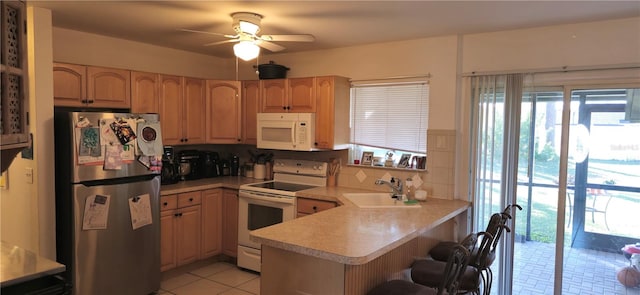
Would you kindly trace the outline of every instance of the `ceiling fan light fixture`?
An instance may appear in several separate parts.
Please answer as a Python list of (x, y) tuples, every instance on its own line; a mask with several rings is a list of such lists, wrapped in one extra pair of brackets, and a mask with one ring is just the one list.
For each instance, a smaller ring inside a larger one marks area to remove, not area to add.
[(260, 51), (260, 47), (250, 41), (240, 41), (240, 42), (234, 45), (233, 47), (235, 56), (245, 61), (249, 61), (258, 57)]
[(260, 28), (259, 26), (253, 23), (246, 21), (239, 21), (239, 23), (240, 31), (246, 33), (253, 35), (256, 35)]

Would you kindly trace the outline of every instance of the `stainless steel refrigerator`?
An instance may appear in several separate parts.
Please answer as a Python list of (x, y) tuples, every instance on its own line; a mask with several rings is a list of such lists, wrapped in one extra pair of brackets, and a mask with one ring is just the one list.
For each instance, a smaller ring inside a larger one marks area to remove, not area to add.
[(77, 112), (57, 108), (54, 115), (55, 136), (56, 232), (57, 260), (68, 267), (64, 277), (72, 286), (72, 294), (84, 295), (117, 294), (129, 294), (138, 295), (154, 293), (160, 289), (160, 236), (159, 213), (160, 167), (153, 154), (161, 155), (162, 148), (158, 114), (144, 114)]

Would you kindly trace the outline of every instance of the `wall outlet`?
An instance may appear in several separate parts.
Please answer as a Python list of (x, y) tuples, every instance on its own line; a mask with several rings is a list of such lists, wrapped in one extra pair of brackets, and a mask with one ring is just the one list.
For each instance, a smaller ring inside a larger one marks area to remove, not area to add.
[(25, 173), (26, 181), (27, 183), (32, 184), (33, 182), (33, 168), (27, 167), (26, 166)]

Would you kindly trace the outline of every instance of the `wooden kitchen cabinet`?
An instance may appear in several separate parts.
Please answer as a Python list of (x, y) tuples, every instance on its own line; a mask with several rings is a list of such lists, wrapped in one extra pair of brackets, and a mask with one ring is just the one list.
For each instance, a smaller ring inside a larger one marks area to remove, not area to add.
[(1, 1), (2, 16), (0, 20), (0, 67), (1, 102), (0, 113), (0, 130), (1, 172), (5, 172), (18, 153), (30, 144), (28, 123), (29, 97), (28, 93), (29, 87), (27, 37), (26, 20), (26, 6), (24, 1)]
[(159, 74), (142, 72), (132, 71), (131, 74), (131, 113), (159, 113), (159, 98), (158, 94), (159, 90)]
[(261, 104), (261, 112), (286, 112), (287, 94), (287, 79), (269, 79), (267, 80), (260, 80)]
[(122, 109), (131, 109), (131, 80), (130, 71), (126, 70), (101, 67), (54, 63), (53, 73), (54, 87), (54, 106), (82, 107)]
[(284, 112), (313, 113), (316, 109), (315, 82), (315, 77), (310, 77), (306, 78), (275, 79), (265, 80), (261, 80), (261, 90), (262, 100), (261, 111), (266, 113), (271, 112)]
[(163, 144), (168, 145), (193, 144), (199, 144), (204, 143), (205, 127), (205, 80), (192, 78), (166, 75), (160, 75), (159, 92), (160, 98), (159, 102), (160, 108), (159, 112), (163, 138)]
[(241, 112), (242, 108), (241, 101), (241, 81), (236, 81), (207, 80), (206, 85), (207, 92), (206, 95), (206, 143), (219, 144), (236, 144), (241, 143)]
[(222, 198), (222, 189), (210, 189), (202, 192), (202, 202), (201, 206), (202, 210), (202, 240), (201, 253), (200, 257), (201, 259), (210, 257), (222, 253)]
[(56, 63), (53, 64), (54, 96), (54, 104), (57, 106), (82, 106), (86, 105), (86, 66), (70, 64)]
[(315, 77), (309, 77), (307, 78), (292, 78), (288, 79), (288, 112), (308, 113), (312, 113), (316, 112), (316, 96)]
[(320, 149), (338, 149), (344, 147), (349, 144), (350, 132), (349, 124), (350, 96), (350, 83), (348, 78), (336, 76), (324, 76), (315, 78), (316, 93), (316, 119), (315, 140), (314, 147)]
[(232, 257), (237, 257), (238, 237), (238, 190), (228, 189), (223, 189), (223, 199), (222, 203), (223, 209), (223, 219), (222, 242), (222, 253)]
[(337, 203), (336, 202), (320, 200), (303, 198), (297, 198), (297, 218), (298, 218), (336, 207)]
[(257, 114), (260, 109), (260, 81), (254, 80), (252, 81), (242, 81), (242, 88), (242, 143), (257, 145)]
[(201, 191), (195, 191), (175, 195), (161, 196), (161, 202), (160, 226), (161, 228), (161, 271), (163, 271), (198, 260), (200, 256), (201, 236)]

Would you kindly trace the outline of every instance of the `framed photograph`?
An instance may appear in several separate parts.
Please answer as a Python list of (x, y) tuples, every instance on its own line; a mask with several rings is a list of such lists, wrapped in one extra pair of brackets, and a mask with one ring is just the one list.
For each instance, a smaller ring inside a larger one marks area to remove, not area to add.
[(374, 153), (365, 151), (366, 152), (363, 152), (361, 161), (361, 165), (366, 165), (370, 166), (372, 165), (373, 157)]
[(411, 154), (402, 154), (402, 155), (399, 162), (397, 166), (399, 168), (406, 168), (409, 166), (409, 162), (410, 160)]

